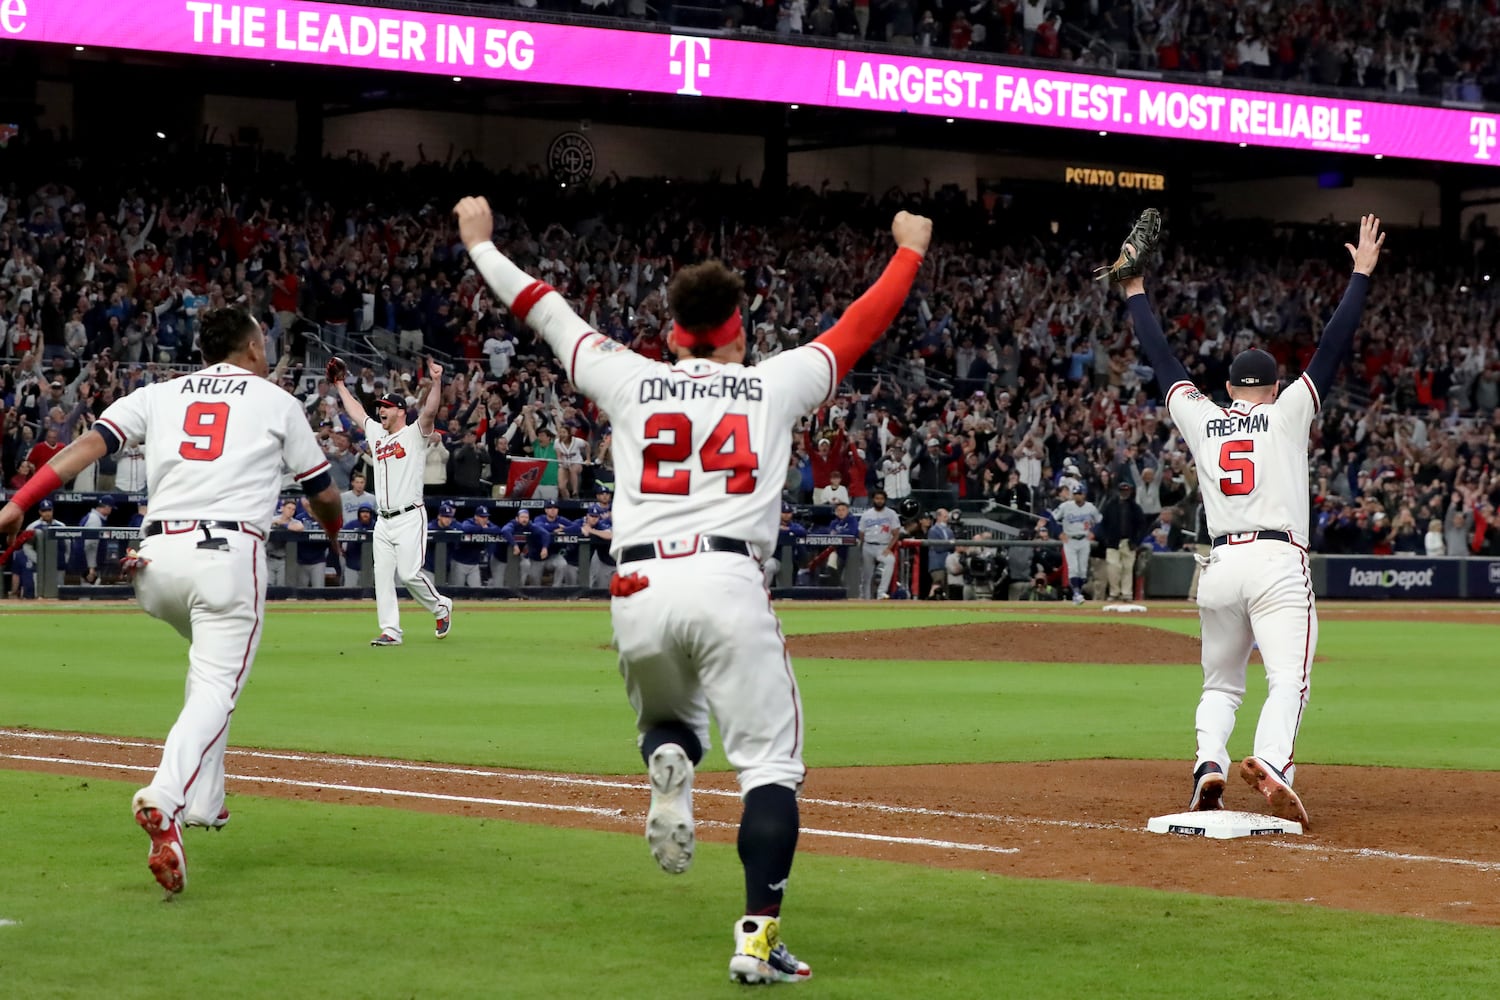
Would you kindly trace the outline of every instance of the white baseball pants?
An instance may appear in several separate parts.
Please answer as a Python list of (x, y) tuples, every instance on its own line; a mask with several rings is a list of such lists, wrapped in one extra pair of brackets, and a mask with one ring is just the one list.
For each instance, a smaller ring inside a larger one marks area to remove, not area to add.
[(710, 711), (719, 726), (727, 759), (737, 771), (742, 794), (760, 786), (778, 784), (797, 790), (806, 774), (802, 758), (802, 711), (798, 690), (778, 621), (771, 607), (758, 563), (740, 554), (708, 552), (677, 559), (644, 560), (620, 566), (621, 573), (638, 572), (649, 580), (647, 588), (628, 597), (612, 597), (611, 612), (620, 669), (641, 735), (667, 722), (679, 722), (694, 730), (705, 750), (709, 747)]
[(1080, 579), (1086, 582), (1089, 575), (1089, 557), (1092, 543), (1088, 538), (1077, 539), (1069, 537), (1065, 539), (1063, 546), (1069, 585), (1073, 579)]
[(1257, 540), (1237, 545), (1224, 545), (1213, 549), (1208, 568), (1203, 571), (1198, 592), (1202, 637), (1203, 690), (1196, 714), (1197, 762), (1214, 761), (1228, 774), (1230, 759), (1227, 747), (1246, 688), (1246, 669), (1253, 642), (1258, 644), (1265, 664), (1268, 691), (1254, 739), (1254, 754), (1282, 771), (1290, 782), (1294, 777), (1294, 745), (1309, 695), (1311, 666), (1317, 645), (1318, 624), (1306, 553), (1296, 545), (1270, 540)]
[(424, 569), (427, 539), (426, 511), (420, 507), (396, 516), (377, 520), (373, 534), (374, 570), (378, 617), (381, 632), (401, 638), (400, 612), (396, 589), (398, 578), (411, 596), (436, 618), (451, 613), (452, 602), (438, 593), (432, 578)]
[(177, 534), (161, 534), (143, 539), (138, 552), (150, 562), (134, 578), (138, 602), (146, 613), (169, 624), (190, 642), (184, 706), (165, 741), (161, 762), (150, 785), (137, 793), (137, 798), (185, 822), (205, 822), (215, 819), (224, 806), (224, 755), (232, 713), (249, 674), (261, 638), (266, 584), (265, 543), (252, 535), (236, 531), (212, 531), (212, 538), (225, 542), (225, 548), (199, 549), (198, 544), (210, 537), (193, 528)]
[[(860, 595), (865, 599), (875, 599), (879, 594), (889, 594), (891, 580), (895, 567), (895, 555), (879, 547), (864, 547), (862, 551), (862, 565)], [(879, 585), (872, 591), (871, 584), (875, 581), (877, 563), (879, 568)]]

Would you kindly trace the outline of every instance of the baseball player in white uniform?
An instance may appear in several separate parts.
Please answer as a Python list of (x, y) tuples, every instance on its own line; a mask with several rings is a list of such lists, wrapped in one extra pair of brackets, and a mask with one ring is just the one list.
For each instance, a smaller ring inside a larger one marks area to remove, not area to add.
[(200, 336), (202, 356), (209, 365), (198, 373), (140, 388), (110, 405), (92, 428), (41, 469), (0, 513), (0, 534), (10, 534), (20, 525), (24, 511), (82, 469), (127, 444), (143, 444), (147, 458), (150, 504), (140, 549), (122, 561), (122, 572), (134, 578), (138, 601), (147, 613), (168, 623), (190, 641), (185, 705), (166, 739), (161, 762), (150, 784), (132, 796), (133, 816), (150, 837), (149, 868), (168, 895), (181, 892), (187, 880), (181, 826), (222, 827), (226, 822), (223, 760), (231, 716), (251, 668), (262, 633), (266, 577), (264, 542), (285, 467), (301, 486), (322, 526), (332, 535), (341, 527), (340, 496), (328, 473), (328, 463), (297, 400), (268, 380), (264, 338), (260, 327), (243, 309), (218, 309), (203, 318)]
[(1362, 217), (1358, 246), (1346, 244), (1354, 263), (1350, 283), (1302, 376), (1280, 392), (1276, 359), (1258, 348), (1243, 351), (1232, 360), (1227, 389), (1232, 405), (1222, 409), (1194, 386), (1182, 364), (1172, 355), (1145, 292), (1140, 263), (1154, 252), (1160, 217), (1150, 209), (1132, 232), (1110, 274), (1121, 282), (1138, 337), (1165, 395), (1170, 416), (1196, 460), (1212, 547), (1199, 587), (1204, 685), (1196, 715), (1197, 749), (1190, 809), (1220, 809), (1230, 759), (1227, 747), (1246, 688), (1246, 667), (1253, 643), (1260, 646), (1269, 689), (1254, 738), (1254, 753), (1240, 761), (1239, 775), (1266, 798), (1274, 814), (1307, 825), (1309, 817), (1294, 789), (1296, 738), (1309, 695), (1310, 672), (1316, 649), (1318, 625), (1308, 564), (1306, 532), (1309, 524), (1308, 447), (1311, 424), (1354, 337), (1384, 239), (1375, 216)]
[(858, 526), (862, 560), (860, 594), (863, 599), (888, 599), (895, 562), (894, 547), (900, 536), (901, 522), (898, 513), (887, 506), (887, 494), (882, 488), (871, 493), (871, 506), (860, 515)]
[(801, 417), (831, 398), (843, 376), (884, 331), (902, 306), (930, 240), (931, 222), (901, 212), (891, 227), (900, 249), (877, 284), (850, 307), (835, 326), (812, 343), (746, 368), (741, 279), (717, 261), (680, 269), (667, 294), (675, 321), (668, 343), (677, 360), (671, 365), (640, 356), (590, 329), (549, 286), (526, 275), (491, 244), (492, 214), (484, 199), (464, 198), (456, 208), (462, 238), (477, 269), (514, 315), (534, 328), (564, 365), (569, 379), (611, 416), (617, 492), (611, 551), (619, 566), (611, 584), (614, 637), (653, 791), (645, 835), (657, 861), (666, 872), (683, 873), (691, 863), (695, 845), (691, 795), (693, 770), (708, 743), (710, 711), (717, 720), (728, 759), (737, 772), (745, 806), (737, 841), (746, 879), (745, 915), (735, 922), (731, 979), (748, 983), (805, 981), (811, 972), (780, 940), (780, 910), (800, 826), (796, 796), (804, 777), (801, 702), (778, 622), (768, 599), (759, 563), (777, 542), (783, 473), (791, 459), (792, 429)]
[(1072, 587), (1073, 603), (1078, 606), (1086, 600), (1083, 589), (1088, 580), (1091, 548), (1094, 538), (1094, 528), (1103, 519), (1100, 511), (1086, 499), (1085, 489), (1081, 482), (1074, 482), (1071, 501), (1060, 504), (1051, 514), (1062, 527), (1066, 570)]
[(435, 635), (442, 640), (451, 630), (452, 601), (438, 593), (432, 577), (425, 570), (428, 521), (423, 498), (423, 481), (426, 453), (441, 395), (442, 366), (429, 360), (428, 369), (431, 383), (415, 424), (408, 424), (405, 397), (394, 391), (377, 398), (375, 404), (380, 420), (371, 419), (345, 384), (347, 366), (336, 357), (329, 361), (326, 375), (335, 386), (346, 412), (364, 429), (375, 471), (375, 498), (378, 516), (373, 538), (373, 566), (380, 631), (371, 646), (395, 646), (403, 644), (396, 580), (435, 618)]

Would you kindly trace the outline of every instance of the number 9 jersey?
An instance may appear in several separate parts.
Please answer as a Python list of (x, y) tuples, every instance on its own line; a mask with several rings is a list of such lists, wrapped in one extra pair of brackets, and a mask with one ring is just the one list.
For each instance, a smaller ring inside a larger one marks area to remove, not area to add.
[(1274, 402), (1254, 404), (1238, 399), (1227, 408), (1219, 407), (1187, 381), (1176, 382), (1168, 392), (1166, 408), (1195, 459), (1210, 535), (1215, 536), (1266, 530), (1286, 531), (1305, 547), (1309, 518), (1308, 449), (1311, 423), (1321, 404), (1311, 381), (1306, 373), (1280, 393)]
[(220, 363), (186, 376), (140, 388), (107, 407), (95, 425), (113, 450), (126, 444), (141, 443), (146, 458), (152, 521), (208, 519), (244, 522), (264, 530), (268, 525), (279, 495), (283, 469), (291, 471), (299, 485), (327, 470), (328, 464), (298, 400), (278, 386), (233, 364)]

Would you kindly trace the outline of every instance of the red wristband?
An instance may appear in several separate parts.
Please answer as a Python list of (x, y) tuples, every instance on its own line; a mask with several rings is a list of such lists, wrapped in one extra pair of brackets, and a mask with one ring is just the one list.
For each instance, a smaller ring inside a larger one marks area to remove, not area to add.
[(11, 501), (24, 510), (28, 510), (62, 485), (59, 475), (50, 465), (44, 465), (12, 496)]

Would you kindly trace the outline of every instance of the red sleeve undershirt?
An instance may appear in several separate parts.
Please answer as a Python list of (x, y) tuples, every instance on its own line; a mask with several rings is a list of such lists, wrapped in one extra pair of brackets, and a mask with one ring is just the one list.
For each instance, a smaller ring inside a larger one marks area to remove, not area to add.
[(903, 247), (897, 251), (876, 283), (853, 303), (834, 326), (813, 341), (831, 351), (837, 366), (835, 384), (842, 380), (860, 359), (884, 334), (903, 306), (923, 259), (923, 255)]

